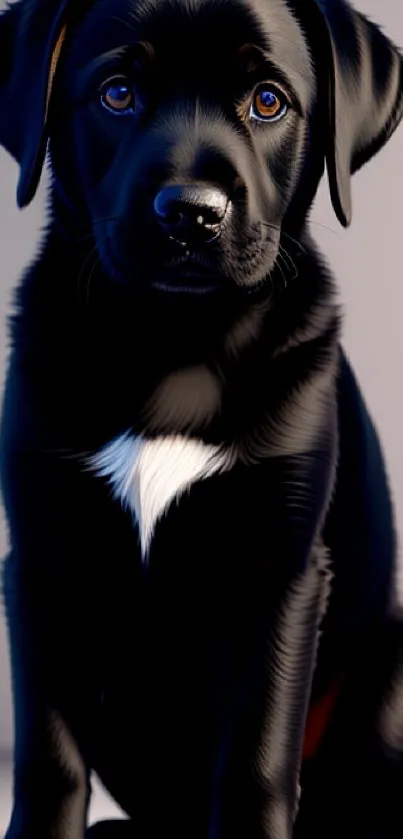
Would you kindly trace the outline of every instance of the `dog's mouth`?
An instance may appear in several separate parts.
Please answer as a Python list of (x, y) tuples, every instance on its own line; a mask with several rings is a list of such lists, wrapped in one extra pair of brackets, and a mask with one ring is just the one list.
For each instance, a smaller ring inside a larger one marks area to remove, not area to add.
[(209, 294), (233, 291), (235, 284), (225, 277), (212, 265), (207, 263), (205, 258), (196, 252), (192, 252), (184, 248), (183, 252), (175, 255), (165, 261), (151, 282), (152, 288), (165, 292), (180, 294)]
[[(209, 247), (197, 249), (188, 244), (156, 236), (144, 236), (145, 243), (139, 238), (128, 237), (125, 225), (115, 220), (113, 224), (98, 225), (97, 230), (97, 240), (102, 260), (108, 273), (119, 281), (129, 285), (141, 293), (181, 297), (210, 297), (238, 298), (260, 291), (262, 282), (274, 260), (275, 243), (272, 238), (262, 234), (262, 228), (252, 231), (250, 237), (245, 237), (245, 245), (236, 240), (231, 249), (232, 241), (209, 243)], [(146, 246), (148, 241), (152, 249)]]
[(166, 277), (154, 280), (151, 284), (152, 288), (158, 291), (169, 293), (184, 294), (212, 294), (224, 290), (217, 284), (209, 283), (202, 280), (202, 278), (191, 275), (186, 275), (182, 277), (177, 276), (172, 278)]

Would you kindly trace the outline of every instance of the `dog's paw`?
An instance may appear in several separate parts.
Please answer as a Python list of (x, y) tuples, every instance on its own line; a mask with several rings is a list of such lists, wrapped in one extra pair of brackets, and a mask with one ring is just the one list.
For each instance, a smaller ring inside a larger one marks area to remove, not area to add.
[(85, 839), (130, 839), (134, 836), (131, 821), (127, 819), (111, 819), (98, 822), (88, 828)]

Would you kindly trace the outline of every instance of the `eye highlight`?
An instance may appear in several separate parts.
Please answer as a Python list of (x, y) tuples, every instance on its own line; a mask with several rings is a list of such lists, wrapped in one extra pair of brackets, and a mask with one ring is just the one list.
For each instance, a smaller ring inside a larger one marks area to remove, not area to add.
[(269, 122), (277, 121), (285, 116), (289, 107), (289, 103), (287, 98), (283, 91), (273, 84), (269, 83), (263, 83), (256, 88), (254, 92), (249, 114), (250, 118), (258, 121)]
[(126, 77), (120, 76), (108, 80), (101, 86), (100, 93), (101, 104), (108, 110), (115, 114), (122, 115), (130, 113), (134, 113), (136, 103), (132, 83)]

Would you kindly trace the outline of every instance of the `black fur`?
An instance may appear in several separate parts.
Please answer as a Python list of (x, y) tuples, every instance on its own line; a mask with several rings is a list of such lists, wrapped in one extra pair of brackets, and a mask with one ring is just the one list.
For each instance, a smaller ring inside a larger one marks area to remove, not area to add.
[[(23, 207), (35, 194), (47, 147), (52, 174), (48, 223), (39, 254), (17, 288), (1, 435), (1, 477), (11, 545), (4, 567), (4, 591), (9, 630), (15, 718), (14, 805), (6, 839), (84, 839), (92, 769), (130, 818), (93, 827), (88, 836), (194, 839), (337, 839), (396, 839), (403, 835), (403, 637), (395, 590), (396, 550), (392, 505), (379, 440), (340, 342), (340, 318), (331, 277), (309, 234), (309, 210), (326, 165), (334, 209), (342, 225), (351, 218), (350, 176), (384, 145), (400, 121), (403, 109), (402, 57), (377, 27), (341, 0), (85, 0), (21, 0), (0, 17), (0, 141), (21, 166), (16, 200)], [(88, 457), (126, 431), (151, 439), (173, 434), (212, 446), (228, 467), (194, 483), (156, 524), (147, 563), (142, 559), (136, 522), (88, 465)], [(249, 110), (256, 84), (275, 81), (289, 98), (289, 110), (277, 123), (254, 123)], [(132, 78), (139, 107), (134, 113), (116, 116), (102, 107), (98, 87), (117, 72)], [(331, 719), (314, 753), (308, 757), (305, 727), (314, 708), (336, 683), (340, 686)], [(165, 187), (184, 187), (191, 228), (178, 227), (177, 215), (162, 224), (154, 202)], [(201, 231), (188, 208), (207, 192), (210, 200), (227, 202), (224, 220), (213, 214), (214, 241), (204, 205)], [(58, 38), (65, 31), (59, 58), (51, 64)]]

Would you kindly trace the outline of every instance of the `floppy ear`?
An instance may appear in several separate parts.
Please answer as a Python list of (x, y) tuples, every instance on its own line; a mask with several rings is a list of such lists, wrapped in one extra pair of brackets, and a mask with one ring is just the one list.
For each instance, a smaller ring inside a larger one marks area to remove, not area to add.
[(0, 16), (0, 143), (13, 156), (20, 166), (20, 173), (17, 191), (17, 204), (21, 208), (27, 205), (34, 197), (41, 174), (47, 147), (47, 120), (50, 98), (58, 60), (65, 34), (65, 11), (69, 0), (19, 0), (4, 11)]
[(350, 176), (376, 154), (392, 135), (403, 115), (403, 58), (396, 46), (371, 22), (362, 14), (351, 8), (345, 0), (316, 0), (325, 24), (323, 30), (328, 57), (327, 98), (329, 131), (327, 141), (326, 160), (332, 204), (340, 223), (346, 227), (350, 224), (352, 212)]

